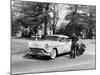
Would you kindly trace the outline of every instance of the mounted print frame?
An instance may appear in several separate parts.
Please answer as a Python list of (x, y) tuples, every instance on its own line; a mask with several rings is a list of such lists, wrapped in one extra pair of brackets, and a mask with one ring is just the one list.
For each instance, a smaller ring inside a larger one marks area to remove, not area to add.
[(63, 3), (43, 2), (30, 1), (16, 0), (11, 0), (11, 74), (29, 74), (51, 72), (57, 72), (70, 71), (87, 70), (96, 69), (96, 6), (94, 5), (87, 5), (75, 4)]

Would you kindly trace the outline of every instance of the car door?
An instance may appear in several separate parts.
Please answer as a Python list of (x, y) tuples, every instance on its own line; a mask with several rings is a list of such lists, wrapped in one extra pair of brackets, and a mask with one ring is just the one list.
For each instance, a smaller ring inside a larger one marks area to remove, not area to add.
[(64, 52), (69, 52), (71, 49), (71, 43), (72, 45), (71, 39), (65, 38), (64, 39)]
[(65, 52), (65, 47), (64, 38), (59, 37), (61, 38), (59, 38), (59, 43), (58, 47), (57, 47), (59, 51), (58, 51), (60, 54)]

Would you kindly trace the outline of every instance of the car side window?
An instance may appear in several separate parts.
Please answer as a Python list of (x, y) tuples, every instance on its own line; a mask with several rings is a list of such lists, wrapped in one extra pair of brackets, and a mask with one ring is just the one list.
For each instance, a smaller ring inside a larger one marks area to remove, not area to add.
[(70, 42), (72, 40), (68, 38), (65, 38), (65, 39), (66, 42)]
[(61, 37), (58, 39), (58, 41), (63, 42), (70, 42), (71, 40), (72, 39)]
[(64, 38), (64, 42), (66, 42), (66, 38)]
[(60, 37), (58, 40), (59, 42), (63, 42), (64, 40), (64, 39)]

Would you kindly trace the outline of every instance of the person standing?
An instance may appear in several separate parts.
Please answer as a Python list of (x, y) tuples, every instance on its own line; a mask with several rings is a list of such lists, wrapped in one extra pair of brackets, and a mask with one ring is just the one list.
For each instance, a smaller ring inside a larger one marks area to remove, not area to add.
[(71, 37), (72, 41), (71, 52), (71, 58), (75, 58), (76, 54), (75, 56), (76, 52), (76, 47), (78, 39), (77, 35), (74, 33), (73, 33)]

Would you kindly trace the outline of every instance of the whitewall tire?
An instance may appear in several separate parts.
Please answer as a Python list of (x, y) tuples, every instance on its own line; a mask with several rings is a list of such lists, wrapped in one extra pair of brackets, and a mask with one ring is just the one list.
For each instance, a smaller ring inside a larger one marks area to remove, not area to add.
[(53, 59), (55, 59), (57, 55), (57, 53), (56, 49), (53, 49), (51, 53), (51, 54), (50, 58)]

